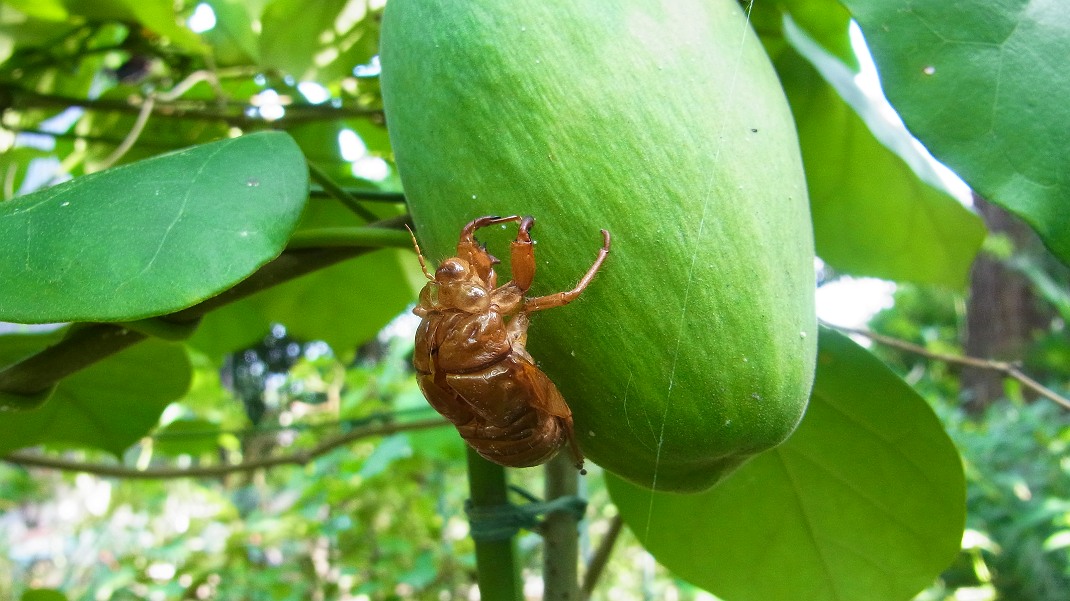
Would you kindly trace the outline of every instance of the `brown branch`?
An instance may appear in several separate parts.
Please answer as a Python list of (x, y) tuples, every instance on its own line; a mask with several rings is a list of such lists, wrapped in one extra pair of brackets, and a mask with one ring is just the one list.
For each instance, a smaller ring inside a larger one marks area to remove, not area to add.
[[(0, 369), (0, 391), (14, 394), (33, 395), (48, 389), (62, 379), (74, 373), (145, 339), (146, 335), (121, 324), (100, 323), (75, 326), (62, 341), (20, 362)], [(193, 323), (212, 310), (287, 281), (376, 249), (372, 248), (335, 247), (331, 248), (288, 250), (230, 289), (191, 307), (156, 319), (179, 325)], [(382, 221), (371, 226), (400, 228), (406, 216)]]
[(834, 325), (822, 322), (824, 326), (846, 333), (860, 335), (880, 344), (933, 360), (941, 362), (997, 372), (1017, 381), (1034, 392), (1070, 410), (1070, 400), (1038, 382), (1023, 372), (1013, 363), (975, 357), (934, 352), (916, 344), (862, 329)]
[(584, 575), (581, 587), (581, 598), (585, 601), (590, 599), (597, 583), (607, 564), (623, 526), (622, 518), (619, 513), (610, 519), (609, 528), (588, 563)]
[[(262, 118), (247, 115), (246, 111), (254, 107), (250, 103), (229, 101), (221, 105), (213, 101), (176, 100), (172, 102), (157, 101), (151, 112), (152, 116), (181, 119), (220, 120), (234, 126), (272, 126), (322, 120), (335, 120), (353, 118), (366, 118), (381, 119), (383, 114), (381, 109), (342, 106), (336, 107), (329, 104), (285, 104), (286, 113), (282, 118), (270, 121)], [(21, 109), (81, 107), (90, 111), (114, 112), (138, 115), (141, 111), (144, 100), (94, 99), (44, 94), (14, 86), (0, 84), (0, 106)]]
[(89, 463), (49, 457), (34, 453), (15, 452), (3, 457), (2, 461), (25, 467), (34, 467), (87, 473), (101, 476), (128, 479), (166, 479), (218, 477), (239, 472), (245, 472), (285, 465), (304, 466), (314, 459), (359, 439), (377, 436), (385, 436), (401, 432), (434, 428), (447, 425), (447, 421), (440, 418), (434, 418), (417, 421), (368, 426), (334, 437), (310, 449), (290, 454), (234, 464), (184, 468), (161, 467), (141, 470), (115, 464)]

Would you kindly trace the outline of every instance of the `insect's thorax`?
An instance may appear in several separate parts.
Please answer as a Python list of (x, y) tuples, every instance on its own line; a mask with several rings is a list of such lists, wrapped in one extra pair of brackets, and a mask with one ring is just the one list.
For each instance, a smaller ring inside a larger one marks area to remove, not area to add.
[(519, 311), (523, 304), (523, 296), (518, 287), (510, 283), (491, 290), (479, 282), (470, 280), (457, 282), (429, 282), (421, 291), (418, 304), (415, 311), (417, 315), (423, 316), (438, 312), (462, 312), (472, 314), (477, 314), (489, 311), (495, 311), (504, 315), (510, 315)]

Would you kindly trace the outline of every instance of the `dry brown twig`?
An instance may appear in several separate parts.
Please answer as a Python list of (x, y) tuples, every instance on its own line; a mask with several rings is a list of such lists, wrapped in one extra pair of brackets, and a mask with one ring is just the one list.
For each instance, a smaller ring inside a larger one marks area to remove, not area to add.
[(217, 477), (238, 472), (244, 472), (284, 465), (305, 465), (314, 459), (358, 439), (376, 436), (384, 436), (400, 432), (432, 428), (448, 425), (445, 420), (437, 418), (416, 421), (367, 426), (333, 437), (310, 449), (286, 455), (264, 458), (240, 463), (186, 468), (161, 467), (140, 470), (118, 464), (90, 463), (46, 456), (36, 453), (15, 452), (1, 458), (6, 462), (27, 467), (39, 467), (67, 471), (75, 471), (103, 476), (130, 479), (166, 479), (200, 477)]
[(907, 352), (933, 360), (955, 365), (959, 365), (997, 372), (1017, 381), (1030, 390), (1060, 405), (1066, 409), (1070, 409), (1070, 400), (1038, 382), (1023, 372), (1014, 363), (966, 356), (934, 352), (923, 347), (906, 341), (862, 329), (834, 325), (822, 322), (825, 326), (844, 333), (859, 335), (879, 344)]

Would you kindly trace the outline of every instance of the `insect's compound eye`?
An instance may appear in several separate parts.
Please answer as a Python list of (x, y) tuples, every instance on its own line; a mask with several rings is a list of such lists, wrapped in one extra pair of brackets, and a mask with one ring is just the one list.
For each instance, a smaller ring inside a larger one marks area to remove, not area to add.
[(458, 281), (467, 279), (469, 272), (468, 265), (463, 260), (455, 258), (451, 258), (442, 262), (436, 271), (435, 277), (438, 281), (443, 282)]

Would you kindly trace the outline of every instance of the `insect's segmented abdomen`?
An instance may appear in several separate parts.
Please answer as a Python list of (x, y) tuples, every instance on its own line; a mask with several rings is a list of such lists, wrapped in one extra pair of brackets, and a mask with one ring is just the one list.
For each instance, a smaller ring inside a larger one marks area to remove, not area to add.
[[(433, 316), (422, 324), (418, 334), (414, 361), (421, 389), (432, 406), (455, 425), (461, 435), (479, 454), (496, 463), (513, 467), (527, 467), (545, 462), (561, 447), (566, 438), (559, 418), (542, 411), (534, 401), (541, 388), (535, 379), (547, 377), (512, 350), (506, 337), (500, 315), (493, 313), (477, 315), (447, 313)], [(449, 356), (464, 357), (464, 361), (447, 361)]]

